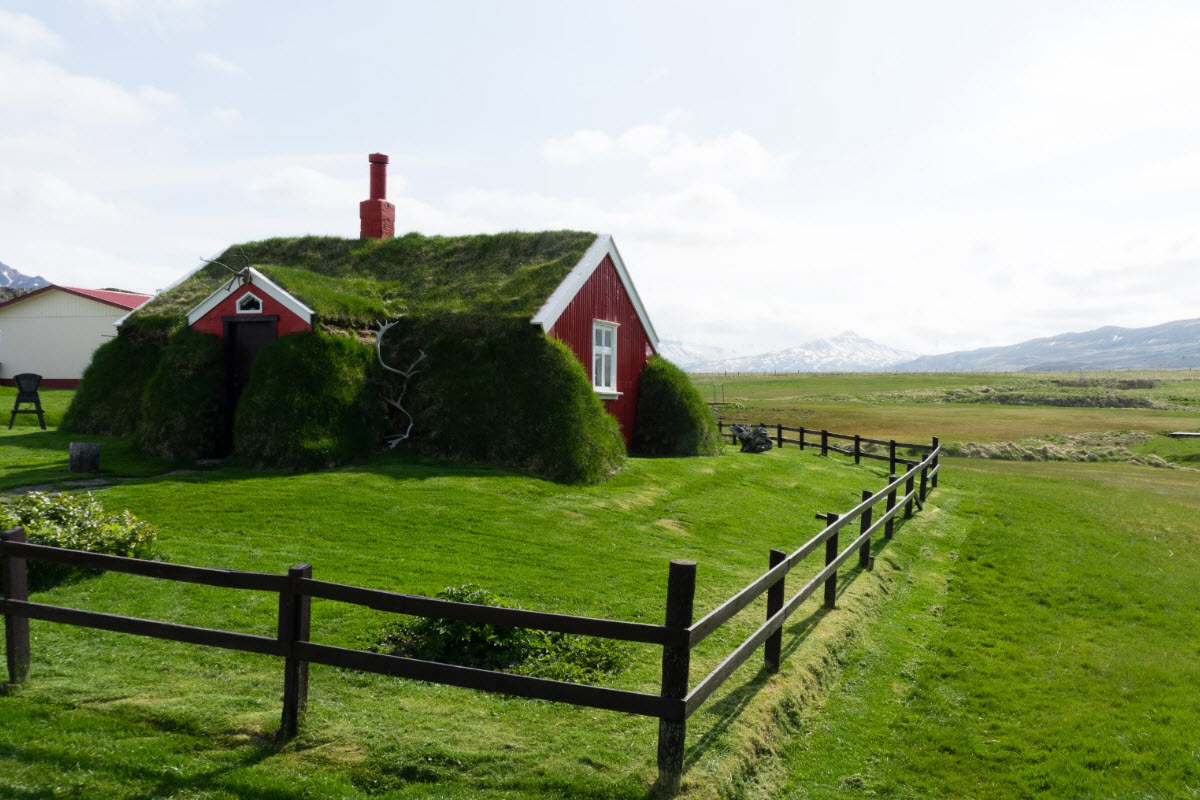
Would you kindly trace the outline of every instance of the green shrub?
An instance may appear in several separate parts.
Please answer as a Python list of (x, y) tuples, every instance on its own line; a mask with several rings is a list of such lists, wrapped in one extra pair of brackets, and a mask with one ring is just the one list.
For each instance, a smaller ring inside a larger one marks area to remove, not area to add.
[[(375, 649), (381, 652), (425, 660), (573, 682), (593, 682), (619, 673), (629, 662), (628, 648), (614, 641), (589, 637), (443, 619), (418, 618), (410, 622), (399, 623), (386, 630)], [(439, 599), (495, 607), (512, 608), (490, 591), (471, 584), (448, 588), (436, 595)]]
[(140, 425), (143, 393), (146, 385), (156, 370), (165, 339), (164, 335), (138, 336), (122, 334), (100, 346), (94, 353), (62, 422), (62, 430), (82, 433), (126, 435), (134, 432)]
[(721, 453), (721, 445), (714, 415), (694, 385), (685, 373), (663, 357), (655, 355), (646, 363), (639, 378), (637, 414), (632, 449), (640, 454), (658, 456), (688, 456), (715, 455)]
[(567, 346), (538, 332), (525, 318), (492, 320), (444, 315), (435, 318), (407, 320), (386, 335), (385, 352), (389, 365), (407, 367), (421, 350), (429, 356), (408, 387), (405, 405), (416, 421), (410, 448), (430, 455), (509, 466), (565, 483), (599, 483), (622, 465), (626, 451), (617, 421), (605, 411), (581, 365)]
[(381, 382), (372, 347), (350, 338), (313, 331), (281, 337), (265, 346), (258, 355), (236, 411), (234, 443), (235, 455), (253, 465), (289, 469), (315, 469), (364, 458), (381, 448), (386, 415)]
[[(135, 558), (151, 558), (157, 532), (153, 525), (137, 519), (128, 509), (118, 513), (107, 513), (100, 502), (92, 494), (78, 495), (55, 493), (30, 492), (16, 497), (0, 506), (0, 530), (23, 525), (28, 543)], [(29, 565), (30, 584), (35, 588), (42, 588), (80, 571), (63, 565), (32, 561)]]
[(167, 459), (181, 461), (214, 456), (220, 441), (225, 383), (224, 342), (218, 337), (184, 328), (176, 332), (163, 350), (156, 371), (145, 387), (137, 444), (145, 451)]

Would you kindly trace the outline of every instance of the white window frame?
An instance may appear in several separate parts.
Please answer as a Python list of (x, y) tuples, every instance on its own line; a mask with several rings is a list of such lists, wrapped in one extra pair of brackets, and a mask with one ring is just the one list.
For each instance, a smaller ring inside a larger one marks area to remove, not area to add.
[[(263, 299), (253, 292), (247, 291), (237, 301), (235, 305), (235, 312), (240, 315), (245, 314), (263, 314)], [(241, 306), (247, 297), (252, 298), (258, 302), (258, 308), (253, 310), (243, 310)]]
[[(623, 394), (617, 390), (618, 380), (618, 341), (619, 323), (605, 320), (593, 319), (591, 338), (591, 357), (589, 362), (591, 371), (594, 391), (603, 399), (615, 399)], [(596, 361), (598, 356), (609, 360), (608, 378), (612, 379), (607, 383), (600, 383), (601, 376), (597, 374)], [(596, 344), (596, 336), (598, 331), (605, 331), (611, 334), (612, 343), (611, 347), (601, 347)]]

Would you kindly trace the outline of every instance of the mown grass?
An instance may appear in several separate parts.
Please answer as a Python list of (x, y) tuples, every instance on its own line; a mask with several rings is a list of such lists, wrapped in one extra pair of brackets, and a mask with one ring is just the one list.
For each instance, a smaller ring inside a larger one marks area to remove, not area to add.
[[(296, 475), (224, 469), (128, 482), (100, 493), (108, 508), (127, 508), (160, 527), (161, 557), (183, 563), (280, 572), (308, 560), (319, 578), (426, 595), (470, 580), (528, 608), (650, 622), (661, 622), (668, 559), (693, 558), (700, 564), (697, 613), (710, 610), (764, 569), (769, 547), (793, 549), (819, 529), (812, 512), (850, 507), (863, 487), (881, 484), (881, 473), (792, 451), (744, 457), (728, 450), (722, 457), (635, 460), (601, 487), (569, 487), (494, 468), (471, 468), (396, 454), (356, 468)], [(654, 779), (655, 720), (316, 667), (312, 668), (308, 727), (297, 741), (279, 750), (269, 742), (279, 715), (281, 663), (274, 659), (34, 622), (32, 680), (0, 697), (0, 797), (645, 797)], [(852, 626), (858, 604), (877, 601), (887, 566), (871, 574), (846, 571), (843, 608), (829, 620), (813, 600), (790, 628), (786, 646), (792, 657), (780, 683), (747, 666), (692, 721), (689, 737), (689, 792), (711, 798), (732, 773), (753, 762), (754, 742), (773, 730), (781, 691), (803, 694), (808, 678)], [(35, 598), (50, 603), (270, 635), (275, 627), (276, 597), (109, 574), (55, 587)], [(314, 641), (369, 648), (390, 618), (366, 609), (321, 601), (314, 603)], [(694, 652), (693, 681), (710, 669), (756, 626), (765, 611), (760, 601)], [(656, 693), (659, 650), (633, 646), (628, 668), (609, 685)], [(796, 571), (796, 581), (819, 568), (815, 560)], [(9, 453), (30, 443), (5, 443)]]
[(775, 795), (795, 798), (888, 797), (1052, 798), (1195, 797), (1200, 784), (1200, 711), (1194, 696), (1200, 681), (1200, 655), (1194, 629), (1200, 610), (1196, 579), (1200, 563), (1200, 475), (1115, 464), (1027, 464), (947, 460), (950, 535), (928, 554), (941, 568), (915, 574), (851, 653), (840, 686), (786, 751), (787, 790)]
[[(74, 390), (52, 389), (39, 389), (39, 396), (44, 415), (45, 422), (48, 427), (58, 427), (74, 395)], [(36, 414), (19, 414), (13, 419), (11, 415), (17, 392), (14, 387), (0, 386), (0, 429), (6, 432), (11, 418), (14, 430), (23, 430), (31, 428), (41, 430)], [(22, 404), (22, 409), (31, 409), (31, 404)]]

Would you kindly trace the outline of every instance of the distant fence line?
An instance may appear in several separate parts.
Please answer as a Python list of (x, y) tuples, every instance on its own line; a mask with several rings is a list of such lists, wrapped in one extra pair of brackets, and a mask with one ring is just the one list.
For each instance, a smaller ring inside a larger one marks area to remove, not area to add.
[[(934, 453), (933, 486), (937, 487), (936, 476), (940, 452), (939, 437), (933, 437), (931, 444), (912, 443), (871, 438), (855, 434), (846, 434), (831, 432), (827, 430), (788, 426), (777, 424), (742, 422), (723, 419), (718, 421), (718, 429), (721, 436), (730, 436), (732, 444), (737, 442), (736, 436), (725, 429), (736, 424), (776, 430), (772, 439), (780, 449), (786, 444), (797, 444), (802, 451), (807, 447), (820, 449), (822, 456), (827, 456), (831, 451), (854, 458), (856, 464), (860, 464), (862, 458), (889, 461), (890, 473), (895, 473), (898, 463), (911, 467), (921, 462), (897, 456), (897, 448)], [(884, 455), (864, 449), (863, 445), (875, 445), (888, 447), (888, 454)], [(829, 443), (830, 438), (850, 442), (849, 447), (839, 447)], [(799, 434), (797, 438), (786, 438), (784, 432)], [(806, 435), (817, 437), (814, 439), (806, 439)]]
[[(901, 445), (929, 449), (928, 454), (877, 492), (863, 491), (859, 503), (844, 513), (817, 514), (827, 526), (790, 554), (771, 548), (766, 572), (698, 621), (694, 621), (696, 562), (676, 559), (669, 563), (665, 624), (659, 625), (469, 604), (316, 580), (308, 563), (295, 564), (286, 575), (199, 567), (98, 554), (25, 543), (25, 531), (19, 527), (0, 533), (0, 574), (5, 592), (0, 609), (4, 616), (7, 665), (11, 684), (28, 680), (30, 664), (29, 619), (39, 620), (279, 657), (284, 660), (284, 696), (278, 740), (293, 738), (302, 725), (308, 697), (308, 667), (311, 663), (659, 718), (658, 755), (659, 787), (669, 792), (678, 791), (684, 768), (684, 744), (687, 720), (760, 647), (771, 671), (780, 665), (783, 624), (821, 586), (826, 607), (836, 604), (838, 569), (857, 552), (859, 565), (872, 568), (871, 539), (882, 527), (884, 538), (892, 537), (896, 515), (911, 517), (938, 481), (940, 446), (935, 445)], [(564, 682), (326, 645), (311, 641), (311, 602), (313, 598), (347, 603), (399, 614), (532, 629), (651, 644), (662, 646), (661, 690), (655, 694)], [(278, 593), (277, 636), (261, 636), (30, 602), (27, 577), (28, 560), (226, 588)], [(689, 690), (690, 656), (696, 646), (765, 592), (767, 596), (766, 621), (702, 680)], [(785, 575), (824, 544), (825, 566), (785, 602)], [(839, 531), (858, 519), (857, 537), (839, 550)], [(828, 437), (867, 439), (825, 432), (823, 453), (845, 451), (828, 445)], [(803, 428), (798, 441), (784, 438), (782, 432), (798, 430), (777, 425), (777, 442), (804, 442)], [(884, 502), (885, 511), (874, 519), (874, 507)]]

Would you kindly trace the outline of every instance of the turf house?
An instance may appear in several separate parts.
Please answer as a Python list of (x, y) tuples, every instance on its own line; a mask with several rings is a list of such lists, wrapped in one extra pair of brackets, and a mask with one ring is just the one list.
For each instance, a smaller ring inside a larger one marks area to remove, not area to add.
[(270, 468), (308, 469), (361, 459), (390, 445), (441, 457), (510, 466), (564, 482), (599, 481), (619, 467), (628, 449), (655, 455), (689, 455), (717, 451), (714, 418), (681, 371), (657, 355), (658, 338), (611, 236), (571, 231), (461, 236), (394, 235), (394, 206), (386, 200), (386, 155), (371, 154), (371, 198), (360, 204), (361, 238), (309, 237), (271, 239), (231, 247), (117, 322), (118, 335), (96, 352), (62, 425), (69, 431), (133, 435), (142, 449), (176, 461), (229, 456), (244, 464)]

